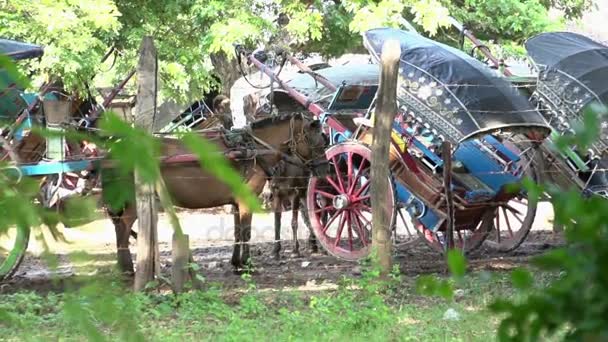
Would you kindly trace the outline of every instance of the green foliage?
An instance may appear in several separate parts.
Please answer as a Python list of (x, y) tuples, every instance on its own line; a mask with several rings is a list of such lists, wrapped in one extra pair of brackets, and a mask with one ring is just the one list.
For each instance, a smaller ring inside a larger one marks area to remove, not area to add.
[[(534, 265), (542, 270), (560, 272), (560, 277), (547, 286), (533, 286), (533, 278), (529, 271), (518, 269), (512, 273), (512, 280), (515, 287), (524, 291), (526, 298), (522, 301), (515, 301), (507, 299), (498, 299), (490, 306), (494, 311), (506, 315), (500, 326), (499, 338), (503, 341), (537, 340), (540, 336), (556, 334), (565, 330), (565, 339), (598, 341), (608, 339), (608, 300), (606, 296), (608, 285), (605, 270), (605, 261), (608, 254), (608, 201), (600, 197), (583, 198), (579, 192), (575, 191), (566, 192), (539, 186), (540, 191), (547, 191), (551, 196), (555, 214), (555, 221), (566, 228), (566, 247), (548, 252), (534, 260)], [(561, 148), (574, 145), (584, 150), (599, 136), (600, 118), (606, 115), (606, 108), (596, 108), (586, 111), (582, 125), (576, 128), (576, 135), (560, 138), (557, 144)]]
[[(84, 90), (84, 84), (92, 78), (99, 69), (99, 62), (107, 48), (107, 44), (117, 33), (120, 28), (117, 18), (118, 14), (113, 0), (87, 1), (71, 1), (67, 0), (49, 1), (9, 0), (0, 3), (0, 36), (43, 45), (45, 49), (45, 53), (40, 62), (34, 61), (29, 61), (29, 70), (40, 77), (51, 75), (61, 78), (67, 89)], [(43, 80), (38, 79), (38, 84)]]
[(449, 8), (451, 15), (467, 25), (481, 38), (485, 40), (504, 41), (513, 41), (520, 43), (524, 40), (536, 34), (550, 29), (554, 24), (549, 17), (547, 7), (543, 6), (539, 0), (521, 1), (511, 0), (466, 0), (462, 5), (457, 2), (451, 2)]
[(454, 284), (457, 284), (461, 282), (466, 272), (466, 260), (461, 251), (453, 249), (448, 251), (447, 256), (447, 262), (448, 268), (452, 276), (452, 279), (439, 279), (438, 277), (430, 275), (425, 275), (418, 278), (416, 285), (418, 293), (429, 296), (435, 296), (443, 298), (449, 301), (454, 300)]
[[(15, 84), (22, 88), (27, 88), (30, 86), (30, 82), (28, 78), (20, 72), (16, 65), (12, 61), (10, 58), (4, 55), (0, 55), (0, 71), (6, 72), (8, 76), (12, 80), (14, 80)], [(0, 89), (4, 89), (9, 85), (0, 83)]]
[(555, 8), (559, 10), (564, 12), (565, 18), (570, 19), (580, 19), (586, 10), (592, 8), (598, 8), (600, 0), (541, 0), (541, 2), (545, 7), (550, 8)]
[(462, 278), (466, 271), (466, 260), (464, 256), (460, 250), (454, 249), (448, 251), (447, 257), (447, 261), (448, 267), (452, 275), (457, 278)]
[[(73, 1), (69, 0), (46, 1), (9, 0), (0, 3), (0, 36), (45, 45), (45, 54), (40, 62), (28, 61), (23, 63), (37, 75), (36, 86), (44, 79), (54, 76), (62, 79), (67, 89), (83, 91), (87, 83), (105, 87), (115, 85), (134, 68), (141, 39), (145, 35), (153, 35), (158, 53), (161, 84), (160, 100), (171, 99), (181, 103), (201, 98), (204, 93), (216, 87), (218, 82), (210, 76), (215, 74), (224, 80), (233, 78), (239, 71), (235, 68), (221, 69), (211, 56), (232, 60), (234, 56), (233, 44), (237, 43), (255, 46), (260, 43), (286, 45), (295, 50), (306, 52), (319, 52), (326, 56), (336, 56), (348, 52), (362, 51), (360, 32), (379, 26), (404, 27), (404, 20), (408, 20), (422, 32), (441, 41), (450, 41), (448, 14), (468, 25), (483, 39), (504, 48), (508, 54), (521, 52), (521, 41), (537, 33), (558, 27), (561, 21), (553, 22), (548, 15), (548, 9), (554, 7), (561, 8), (568, 18), (579, 18), (585, 10), (591, 6), (590, 0), (465, 0), (432, 0), (416, 1), (382, 0), (378, 1), (362, 0), (330, 1), (277, 0), (270, 2), (258, 0), (189, 0), (165, 1), (131, 0)], [(113, 45), (121, 55), (112, 57), (102, 65), (100, 61), (105, 52)], [(274, 21), (281, 13), (289, 17), (289, 21), (283, 28)], [(89, 82), (96, 74), (95, 82)]]
[[(95, 286), (72, 294), (42, 294), (22, 291), (18, 293), (0, 295), (0, 313), (5, 313), (12, 321), (0, 319), (0, 327), (5, 341), (38, 340), (65, 340), (70, 341), (87, 339), (87, 331), (74, 315), (65, 311), (72, 308), (66, 304), (75, 303), (86, 309), (73, 313), (80, 313), (108, 340), (134, 340), (142, 333), (147, 341), (235, 341), (240, 340), (317, 341), (338, 340), (375, 341), (491, 341), (495, 334), (496, 322), (483, 307), (488, 299), (498, 294), (511, 295), (506, 273), (468, 275), (464, 284), (467, 292), (455, 302), (448, 303), (412, 295), (410, 277), (383, 283), (382, 291), (377, 293), (378, 283), (375, 274), (364, 272), (361, 280), (343, 280), (336, 289), (303, 291), (287, 290), (263, 291), (250, 279), (246, 280), (245, 292), (234, 291), (217, 284), (209, 284), (205, 290), (188, 292), (177, 295), (156, 293), (138, 294), (121, 291), (110, 282), (99, 279), (98, 295), (94, 294)], [(445, 321), (442, 316), (449, 307), (461, 313), (460, 321)], [(544, 282), (544, 276), (535, 275), (535, 282)], [(253, 308), (261, 313), (253, 314), (248, 310)], [(106, 304), (96, 299), (107, 298)], [(121, 327), (118, 319), (124, 319)]]

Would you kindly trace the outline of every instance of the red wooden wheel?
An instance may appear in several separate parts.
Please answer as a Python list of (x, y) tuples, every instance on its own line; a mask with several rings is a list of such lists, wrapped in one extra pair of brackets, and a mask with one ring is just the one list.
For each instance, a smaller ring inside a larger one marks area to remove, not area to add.
[[(363, 144), (349, 142), (333, 146), (326, 151), (326, 156), (331, 165), (332, 172), (324, 178), (312, 177), (309, 182), (307, 197), (308, 214), (310, 219), (313, 231), (319, 242), (331, 255), (346, 260), (355, 261), (369, 256), (371, 244), (371, 213), (372, 215), (370, 192), (371, 150)], [(395, 194), (392, 185), (386, 190), (386, 209), (392, 213), (390, 222), (395, 223)]]

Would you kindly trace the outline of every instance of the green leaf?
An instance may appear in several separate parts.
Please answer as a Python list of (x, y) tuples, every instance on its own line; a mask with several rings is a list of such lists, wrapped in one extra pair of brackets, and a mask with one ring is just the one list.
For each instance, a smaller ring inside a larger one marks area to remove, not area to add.
[(209, 172), (230, 187), (236, 198), (244, 203), (248, 210), (255, 211), (262, 211), (261, 206), (258, 199), (247, 185), (243, 181), (239, 173), (233, 169), (224, 155), (216, 146), (205, 139), (191, 132), (188, 132), (183, 135), (182, 140), (189, 150), (190, 150), (198, 157), (202, 169)]
[(454, 276), (459, 278), (464, 276), (466, 271), (466, 260), (462, 252), (456, 249), (448, 250), (447, 259), (448, 267), (450, 271)]
[(496, 313), (502, 313), (511, 311), (514, 307), (514, 303), (513, 305), (510, 301), (503, 299), (495, 299), (488, 307), (490, 310)]
[(416, 282), (416, 290), (419, 294), (433, 296), (438, 296), (450, 300), (453, 298), (453, 287), (451, 283), (445, 280), (441, 280), (433, 276), (428, 275), (419, 277)]
[(81, 226), (103, 218), (97, 211), (97, 201), (93, 198), (71, 197), (72, 198), (65, 199), (63, 205), (65, 206), (64, 213), (61, 218), (62, 223), (67, 227), (74, 227)]
[(513, 270), (511, 274), (511, 278), (513, 286), (521, 290), (525, 290), (530, 288), (533, 284), (533, 278), (528, 270), (522, 268), (518, 268)]
[(565, 248), (561, 248), (554, 250), (550, 251), (532, 260), (533, 264), (546, 270), (556, 269), (557, 270), (561, 269), (565, 263), (567, 263), (571, 257), (568, 252)]
[[(0, 55), (0, 72), (4, 72), (8, 75), (9, 79), (13, 81), (18, 87), (23, 88), (29, 88), (30, 84), (29, 80), (20, 72), (13, 60), (9, 57), (5, 55)], [(0, 83), (0, 90), (4, 90), (2, 89), (9, 85), (7, 85)]]

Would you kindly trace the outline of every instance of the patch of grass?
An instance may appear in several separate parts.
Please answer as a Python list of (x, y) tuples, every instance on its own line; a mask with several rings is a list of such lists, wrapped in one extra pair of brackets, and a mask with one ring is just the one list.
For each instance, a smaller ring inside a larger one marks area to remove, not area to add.
[[(103, 291), (93, 285), (76, 293), (40, 295), (32, 292), (24, 292), (0, 297), (0, 310), (8, 314), (9, 320), (0, 321), (0, 338), (5, 341), (46, 341), (50, 340), (79, 341), (85, 338), (96, 340), (97, 335), (90, 330), (97, 327), (102, 340), (137, 340), (141, 338), (147, 341), (242, 341), (265, 340), (288, 341), (348, 340), (359, 341), (490, 341), (495, 339), (499, 317), (489, 313), (485, 307), (497, 296), (515, 296), (508, 273), (479, 272), (466, 275), (462, 282), (454, 286), (456, 294), (453, 301), (417, 295), (413, 278), (395, 279), (388, 284), (379, 284), (369, 279), (344, 279), (337, 290), (308, 294), (287, 289), (275, 292), (262, 292), (247, 278), (248, 286), (244, 293), (229, 293), (218, 286), (211, 286), (204, 291), (194, 291), (178, 295), (168, 294), (133, 294), (118, 285), (104, 285)], [(458, 319), (452, 320), (443, 318), (447, 310), (453, 310)], [(544, 283), (551, 275), (537, 274), (534, 281)], [(71, 311), (78, 305), (80, 311)]]

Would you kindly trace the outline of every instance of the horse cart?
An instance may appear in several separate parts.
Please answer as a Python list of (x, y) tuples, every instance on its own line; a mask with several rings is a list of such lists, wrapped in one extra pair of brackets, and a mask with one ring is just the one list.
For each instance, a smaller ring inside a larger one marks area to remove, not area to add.
[[(84, 195), (95, 190), (95, 179), (89, 174), (95, 167), (95, 148), (85, 142), (73, 143), (60, 136), (43, 137), (31, 131), (33, 127), (44, 127), (51, 131), (61, 131), (68, 125), (81, 126), (83, 117), (79, 115), (82, 111), (95, 115), (95, 111), (88, 112), (92, 107), (92, 102), (71, 99), (49, 82), (43, 86), (39, 95), (35, 93), (27, 93), (19, 87), (9, 73), (4, 69), (0, 71), (2, 83), (0, 87), (0, 115), (3, 119), (0, 158), (3, 165), (2, 176), (15, 176), (18, 183), (23, 177), (33, 177), (39, 180), (40, 191), (37, 200), (44, 206), (48, 208), (56, 207), (62, 200), (73, 195)], [(15, 272), (25, 254), (29, 240), (30, 230), (26, 227), (12, 228), (0, 238), (0, 280), (10, 276)], [(0, 43), (0, 53), (16, 61), (40, 57), (44, 53), (41, 46), (3, 39)]]
[[(550, 128), (531, 104), (512, 87), (508, 80), (498, 76), (483, 63), (458, 50), (408, 32), (381, 27), (364, 33), (364, 45), (378, 62), (383, 44), (387, 39), (397, 39), (401, 44), (398, 97), (399, 111), (393, 124), (390, 159), (390, 188), (385, 189), (386, 205), (393, 213), (393, 223), (398, 216), (410, 223), (418, 234), (436, 250), (444, 251), (447, 216), (445, 190), (441, 178), (444, 162), (440, 147), (445, 140), (453, 144), (452, 181), (450, 188), (454, 194), (456, 245), (467, 252), (479, 247), (492, 228), (510, 230), (534, 219), (537, 203), (526, 201), (526, 191), (512, 189), (510, 185), (518, 184), (526, 177), (535, 177), (530, 151), (550, 133)], [(343, 78), (348, 71), (346, 67), (332, 67), (314, 71), (303, 69), (303, 73), (288, 82), (283, 81), (262, 62), (268, 57), (263, 51), (258, 51), (246, 55), (249, 62), (265, 72), (280, 88), (271, 96), (278, 110), (306, 110), (320, 118), (330, 136), (331, 144), (325, 154), (333, 170), (327, 177), (312, 177), (308, 183), (306, 206), (313, 232), (320, 243), (331, 255), (348, 260), (357, 260), (369, 255), (371, 239), (370, 171), (373, 111), (378, 89), (379, 65), (350, 65), (352, 75)], [(512, 139), (523, 134), (528, 138), (527, 147)], [(244, 55), (243, 49), (239, 49), (236, 54)]]
[[(543, 116), (552, 128), (551, 136), (538, 146), (536, 163), (540, 176), (538, 181), (551, 183), (562, 189), (577, 189), (585, 196), (597, 196), (608, 198), (608, 178), (605, 173), (608, 166), (608, 156), (606, 152), (608, 137), (608, 118), (601, 116), (598, 139), (588, 151), (580, 151), (574, 146), (567, 147), (565, 151), (556, 149), (554, 141), (558, 136), (574, 134), (575, 127), (583, 124), (585, 112), (595, 104), (606, 107), (608, 103), (608, 91), (605, 80), (608, 74), (608, 47), (580, 34), (569, 32), (552, 32), (542, 33), (527, 40), (525, 44), (532, 75), (525, 77), (521, 77), (511, 72), (510, 67), (502, 64), (496, 57), (463, 26), (456, 22), (453, 24), (465, 35), (496, 69), (500, 68), (505, 75), (529, 100), (532, 104)], [(522, 225), (520, 229), (527, 231), (531, 230), (531, 225)]]
[[(566, 32), (549, 32), (532, 37), (525, 44), (530, 61), (539, 76), (530, 98), (555, 131), (552, 136), (574, 133), (575, 126), (583, 124), (585, 112), (594, 104), (608, 106), (608, 47), (579, 34)], [(606, 176), (606, 167), (608, 167), (608, 118), (600, 117), (599, 137), (590, 147), (589, 151), (580, 151), (572, 147), (564, 153), (558, 152), (549, 141), (541, 146), (546, 170), (547, 179), (563, 188), (578, 188), (586, 195), (595, 195), (608, 198), (608, 180)]]

